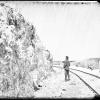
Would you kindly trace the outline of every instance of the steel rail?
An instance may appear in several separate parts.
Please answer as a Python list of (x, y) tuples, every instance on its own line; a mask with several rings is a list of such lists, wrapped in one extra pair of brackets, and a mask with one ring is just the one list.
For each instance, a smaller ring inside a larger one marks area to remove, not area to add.
[(78, 77), (87, 87), (88, 85), (88, 89), (89, 87), (96, 95), (100, 95), (97, 91), (90, 86), (86, 81), (83, 80), (85, 79), (83, 79), (78, 75), (75, 73), (71, 71), (69, 71)]
[(69, 69), (74, 70), (87, 74), (97, 78), (100, 79), (100, 77), (96, 75), (83, 71), (76, 69), (71, 68)]

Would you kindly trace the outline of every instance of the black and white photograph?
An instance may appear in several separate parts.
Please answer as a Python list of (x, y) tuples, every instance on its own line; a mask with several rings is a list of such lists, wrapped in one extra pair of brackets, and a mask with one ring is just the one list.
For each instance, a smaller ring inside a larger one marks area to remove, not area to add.
[(99, 30), (100, 24), (100, 3), (96, 1), (0, 1), (0, 98), (56, 98), (71, 98), (80, 99), (85, 98), (92, 99), (100, 96), (100, 28)]

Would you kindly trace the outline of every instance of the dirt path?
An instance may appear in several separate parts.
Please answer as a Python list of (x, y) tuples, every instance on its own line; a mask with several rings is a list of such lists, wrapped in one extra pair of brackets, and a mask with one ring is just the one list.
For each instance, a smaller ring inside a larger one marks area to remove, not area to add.
[(80, 81), (76, 76), (70, 73), (71, 79), (70, 81), (65, 82), (64, 79), (64, 74), (63, 69), (61, 72), (53, 74), (53, 75), (43, 82), (43, 86), (39, 91), (35, 92), (35, 97), (38, 98), (38, 97), (41, 98), (41, 97), (46, 98), (56, 98), (54, 97), (61, 98), (83, 98), (88, 97), (86, 98), (93, 97), (94, 97), (94, 93), (86, 86), (85, 85), (85, 84)]

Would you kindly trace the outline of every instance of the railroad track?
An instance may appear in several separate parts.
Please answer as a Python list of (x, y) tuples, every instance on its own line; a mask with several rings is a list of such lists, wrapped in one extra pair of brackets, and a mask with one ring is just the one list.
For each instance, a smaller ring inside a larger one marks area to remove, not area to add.
[[(69, 69), (74, 70), (87, 74), (97, 78), (100, 79), (100, 77), (96, 75), (86, 72), (76, 69), (71, 68)], [(62, 67), (55, 66), (53, 66), (57, 68), (64, 69)]]
[[(92, 76), (98, 79), (100, 79), (100, 77), (86, 72), (79, 70), (71, 68), (70, 68), (70, 72), (78, 77), (92, 92), (93, 90), (93, 94), (94, 92), (96, 96), (100, 95), (100, 93), (99, 93), (91, 86), (89, 85), (91, 84), (89, 84), (82, 78), (77, 74), (75, 72), (71, 71), (72, 70), (78, 71), (85, 74)], [(58, 68), (63, 69), (63, 68), (55, 66), (54, 67)]]
[(97, 96), (100, 95), (96, 90), (92, 87), (85, 81), (83, 80), (85, 79), (83, 79), (78, 75), (75, 73), (71, 71), (69, 71), (78, 77), (87, 87), (88, 85), (88, 87), (92, 92), (93, 90), (93, 94), (94, 92), (96, 96), (97, 94)]
[(71, 68), (69, 69), (77, 71), (90, 75), (99, 79), (100, 79), (100, 77), (96, 75), (86, 72), (76, 69)]

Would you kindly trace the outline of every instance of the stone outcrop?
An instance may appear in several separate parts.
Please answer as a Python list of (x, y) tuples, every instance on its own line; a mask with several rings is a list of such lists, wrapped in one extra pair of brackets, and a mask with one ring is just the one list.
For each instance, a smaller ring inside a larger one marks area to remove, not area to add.
[(40, 40), (38, 35), (36, 34), (34, 25), (33, 25), (25, 20), (23, 16), (20, 14), (16, 8), (13, 8), (6, 4), (2, 3), (0, 5), (0, 96), (19, 97), (28, 97), (33, 96), (34, 98), (34, 89), (36, 84), (36, 87), (39, 83), (40, 82), (48, 76), (52, 70), (52, 63), (53, 59), (52, 56), (48, 50), (45, 50), (45, 48), (42, 44)]

